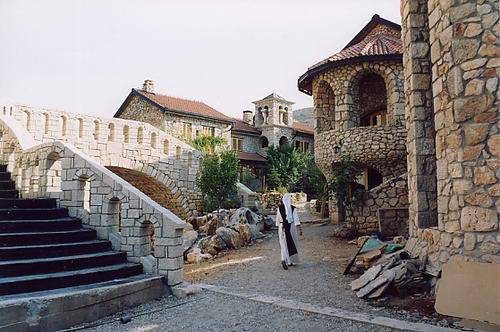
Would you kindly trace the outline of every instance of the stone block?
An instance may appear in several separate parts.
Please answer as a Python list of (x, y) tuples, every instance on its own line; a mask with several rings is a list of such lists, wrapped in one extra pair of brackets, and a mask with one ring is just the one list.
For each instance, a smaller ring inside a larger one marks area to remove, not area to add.
[(493, 231), (498, 229), (498, 218), (497, 214), (495, 210), (474, 206), (467, 206), (462, 208), (460, 220), (460, 226), (463, 231), (472, 232), (486, 232)]

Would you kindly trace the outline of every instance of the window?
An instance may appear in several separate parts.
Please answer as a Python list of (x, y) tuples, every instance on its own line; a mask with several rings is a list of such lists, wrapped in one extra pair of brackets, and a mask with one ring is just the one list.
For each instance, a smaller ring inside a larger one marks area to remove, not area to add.
[(156, 148), (157, 138), (157, 134), (153, 132), (154, 133), (151, 133), (150, 143), (152, 148), (154, 149)]
[(163, 143), (163, 153), (168, 155), (169, 153), (169, 142), (166, 138)]
[(124, 143), (129, 143), (129, 126), (125, 125), (123, 128), (123, 137)]
[(191, 139), (192, 137), (192, 125), (189, 123), (183, 123), (182, 131), (182, 135), (184, 139)]
[(44, 114), (44, 133), (47, 134), (49, 133), (49, 114), (45, 113)]
[(61, 116), (61, 130), (62, 136), (66, 136), (67, 128), (67, 118), (65, 116)]
[(178, 161), (181, 157), (181, 147), (179, 146), (177, 146), (175, 152), (176, 150), (176, 158)]
[(202, 132), (204, 137), (205, 136), (213, 136), (211, 137), (215, 136), (215, 129), (214, 127), (204, 126), (203, 127)]
[(144, 139), (144, 131), (143, 127), (139, 127), (137, 131), (137, 143), (142, 144)]
[(295, 141), (295, 148), (300, 151), (303, 152), (307, 152), (309, 149), (309, 142), (299, 141)]
[(114, 132), (115, 130), (114, 123), (109, 123), (108, 126), (108, 141), (112, 142), (113, 140), (114, 142), (114, 134), (115, 136)]
[(386, 123), (386, 112), (385, 110), (383, 111), (375, 111), (361, 117), (361, 126), (370, 126), (385, 125)]
[(95, 142), (96, 141), (98, 141), (100, 134), (100, 125), (98, 121), (96, 119), (94, 122), (94, 134), (93, 134)]
[(79, 129), (78, 136), (79, 138), (83, 138), (84, 124), (84, 120), (81, 118), (79, 118), (78, 121), (79, 125)]
[(235, 151), (243, 151), (243, 138), (232, 137), (232, 149)]

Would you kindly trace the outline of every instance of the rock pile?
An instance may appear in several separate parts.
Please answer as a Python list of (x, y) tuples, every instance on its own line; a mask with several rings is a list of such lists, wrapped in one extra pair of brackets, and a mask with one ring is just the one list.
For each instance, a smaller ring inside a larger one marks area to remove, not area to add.
[(204, 260), (210, 259), (222, 251), (228, 249), (237, 249), (243, 247), (264, 236), (261, 232), (264, 228), (263, 218), (249, 209), (244, 207), (234, 210), (219, 210), (207, 215), (200, 217), (193, 217), (188, 219), (188, 225), (184, 231), (183, 238), (183, 245), (185, 261), (188, 263), (198, 263)]

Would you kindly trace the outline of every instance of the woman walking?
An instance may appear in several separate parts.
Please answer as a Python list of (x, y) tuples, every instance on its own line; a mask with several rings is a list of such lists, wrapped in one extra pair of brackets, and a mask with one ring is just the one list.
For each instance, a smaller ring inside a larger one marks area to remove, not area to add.
[(299, 263), (298, 244), (298, 234), (302, 236), (302, 230), (298, 216), (297, 209), (291, 203), (291, 195), (288, 193), (283, 196), (282, 201), (277, 210), (276, 219), (276, 226), (278, 226), (279, 240), (281, 252), (282, 267), (287, 270), (289, 266)]

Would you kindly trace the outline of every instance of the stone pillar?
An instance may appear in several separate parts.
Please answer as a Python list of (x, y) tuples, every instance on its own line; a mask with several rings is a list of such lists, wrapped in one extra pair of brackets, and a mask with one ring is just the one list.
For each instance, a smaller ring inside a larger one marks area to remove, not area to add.
[(409, 205), (409, 217), (410, 235), (415, 234), (419, 228), (437, 226), (436, 175), (435, 143), (434, 138), (435, 132), (431, 85), (431, 71), (429, 33), (427, 10), (427, 0), (408, 0), (402, 2), (401, 8), (402, 20), (402, 38), (404, 46), (403, 62), (405, 82), (405, 101), (406, 107), (405, 118), (407, 133), (407, 150)]

